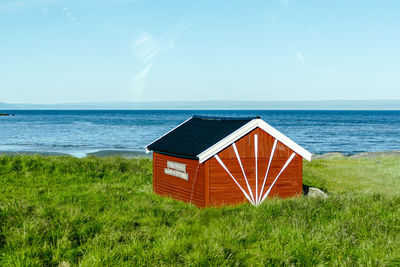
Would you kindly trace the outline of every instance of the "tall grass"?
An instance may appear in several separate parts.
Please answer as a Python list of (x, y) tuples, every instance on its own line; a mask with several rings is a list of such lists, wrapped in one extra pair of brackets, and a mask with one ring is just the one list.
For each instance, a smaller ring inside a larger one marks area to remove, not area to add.
[(341, 193), (345, 193), (349, 191), (363, 193), (391, 193), (400, 194), (400, 157), (392, 156), (383, 156), (374, 158), (347, 158), (325, 159), (314, 160), (305, 164), (304, 169), (304, 183), (308, 183), (326, 190), (330, 192)]
[[(80, 159), (70, 157), (0, 156), (0, 266), (77, 266), (181, 265), (221, 266), (228, 265), (393, 265), (400, 265), (400, 196), (398, 182), (400, 178), (398, 170), (399, 159), (394, 158), (380, 159), (386, 170), (356, 171), (372, 165), (371, 160), (318, 160), (305, 165), (305, 183), (312, 186), (320, 186), (331, 192), (328, 199), (308, 198), (304, 197), (293, 199), (273, 199), (256, 208), (247, 204), (231, 207), (199, 209), (194, 206), (152, 194), (152, 163), (149, 159), (97, 158), (92, 157)], [(386, 187), (377, 178), (381, 172), (386, 175), (381, 177), (388, 183)], [(364, 186), (360, 179), (369, 179), (372, 187)]]

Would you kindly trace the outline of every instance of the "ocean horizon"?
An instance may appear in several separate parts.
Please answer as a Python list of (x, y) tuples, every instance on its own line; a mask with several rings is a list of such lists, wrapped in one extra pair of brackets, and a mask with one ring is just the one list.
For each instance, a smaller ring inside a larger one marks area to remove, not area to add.
[(64, 154), (82, 157), (90, 154), (97, 155), (118, 154), (132, 156), (145, 153), (144, 147), (152, 141), (194, 115), (222, 116), (227, 117), (244, 117), (259, 116), (269, 124), (315, 155), (331, 152), (338, 152), (350, 155), (362, 152), (375, 152), (400, 150), (400, 111), (346, 110), (0, 110), (0, 113), (9, 113), (15, 115), (0, 117), (0, 131), (2, 135), (0, 142), (0, 153), (20, 153)]

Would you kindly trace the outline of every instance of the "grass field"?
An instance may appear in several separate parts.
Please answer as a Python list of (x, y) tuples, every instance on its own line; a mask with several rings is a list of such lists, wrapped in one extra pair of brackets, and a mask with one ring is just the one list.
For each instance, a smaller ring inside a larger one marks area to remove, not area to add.
[(257, 207), (246, 204), (233, 207), (198, 209), (194, 206), (154, 195), (152, 191), (152, 161), (147, 159), (124, 159), (119, 157), (78, 159), (70, 157), (12, 156), (0, 156), (0, 266), (71, 266), (194, 265), (204, 266), (243, 265), (271, 265), (400, 266), (400, 157), (382, 157), (371, 159), (352, 159), (344, 158), (315, 160), (304, 165), (304, 181), (306, 185), (319, 187), (331, 194), (328, 199), (302, 197), (294, 199), (272, 199)]

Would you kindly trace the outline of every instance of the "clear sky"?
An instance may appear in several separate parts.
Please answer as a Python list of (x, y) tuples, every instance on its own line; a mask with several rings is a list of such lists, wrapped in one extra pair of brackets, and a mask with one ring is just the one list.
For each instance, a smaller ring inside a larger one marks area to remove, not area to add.
[(23, 102), (36, 103), (111, 101), (260, 100), (381, 99), (400, 99), (400, 1), (294, 0), (164, 1), (136, 0), (0, 0), (0, 102), (17, 103)]

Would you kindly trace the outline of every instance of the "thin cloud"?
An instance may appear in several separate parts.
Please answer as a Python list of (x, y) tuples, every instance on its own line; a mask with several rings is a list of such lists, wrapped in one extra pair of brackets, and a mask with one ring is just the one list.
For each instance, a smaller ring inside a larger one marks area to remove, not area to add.
[(179, 22), (166, 32), (158, 39), (154, 37), (154, 36), (147, 32), (143, 32), (136, 38), (130, 43), (131, 53), (143, 63), (146, 64), (156, 57), (162, 54), (175, 48), (175, 44), (178, 37), (186, 31), (192, 26), (192, 22), (188, 20), (184, 19)]
[(290, 5), (290, 1), (288, 0), (278, 0), (285, 6), (289, 6)]
[(23, 10), (31, 8), (43, 8), (60, 3), (61, 3), (61, 0), (17, 0), (5, 0), (7, 1), (2, 1), (0, 4), (0, 12), (14, 13)]
[(302, 53), (300, 52), (298, 52), (297, 51), (296, 56), (301, 63), (303, 64), (307, 63), (305, 61), (305, 59)]
[(131, 46), (131, 53), (139, 60), (143, 63), (145, 64), (149, 62), (153, 57), (157, 55), (160, 50), (161, 45), (160, 44), (152, 35), (146, 32), (143, 32), (137, 39), (132, 42), (131, 43), (130, 48)]
[(183, 19), (172, 27), (158, 38), (147, 32), (142, 31), (130, 44), (131, 54), (141, 62), (145, 67), (130, 81), (128, 86), (132, 89), (135, 101), (139, 101), (152, 65), (157, 57), (175, 48), (177, 39), (192, 26), (192, 22), (188, 20)]
[(133, 95), (134, 101), (138, 101), (140, 100), (142, 95), (143, 89), (147, 80), (148, 75), (152, 66), (152, 64), (148, 64), (138, 73), (135, 75), (133, 79), (129, 82), (129, 86), (131, 89)]
[(73, 14), (69, 8), (64, 7), (63, 9), (62, 7), (62, 10), (68, 21), (69, 21), (73, 24), (76, 25), (80, 24), (79, 23), (77, 19)]
[(80, 1), (68, 0), (2, 0), (0, 3), (0, 12), (13, 13), (28, 9), (35, 8), (44, 8), (64, 4), (62, 5), (67, 5), (79, 7), (85, 7), (106, 6), (111, 5), (126, 4), (139, 1), (137, 0), (84, 0)]
[(162, 44), (161, 48), (161, 52), (165, 52), (171, 50), (175, 48), (175, 43), (178, 37), (189, 29), (193, 24), (192, 22), (186, 19), (183, 19), (178, 23), (171, 28), (171, 29), (161, 36), (160, 41), (161, 45)]

